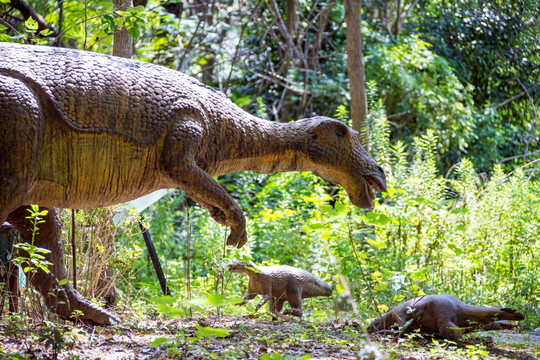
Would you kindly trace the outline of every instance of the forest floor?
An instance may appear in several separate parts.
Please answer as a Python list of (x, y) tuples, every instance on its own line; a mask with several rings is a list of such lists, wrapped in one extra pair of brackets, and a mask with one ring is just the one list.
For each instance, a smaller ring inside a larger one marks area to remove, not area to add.
[[(136, 323), (104, 327), (91, 327), (64, 325), (60, 327), (45, 323), (42, 329), (8, 329), (9, 325), (0, 322), (0, 328), (4, 336), (0, 337), (0, 359), (95, 359), (259, 359), (263, 360), (282, 359), (400, 359), (404, 360), (437, 359), (511, 359), (532, 360), (540, 358), (540, 336), (515, 332), (477, 333), (466, 337), (462, 346), (458, 347), (439, 340), (421, 338), (413, 339), (371, 338), (369, 345), (362, 331), (355, 322), (332, 321), (320, 322), (305, 320), (290, 322), (272, 321), (264, 315), (258, 318), (244, 317), (221, 317), (157, 321), (140, 321)], [(50, 344), (57, 344), (58, 352), (54, 352)]]

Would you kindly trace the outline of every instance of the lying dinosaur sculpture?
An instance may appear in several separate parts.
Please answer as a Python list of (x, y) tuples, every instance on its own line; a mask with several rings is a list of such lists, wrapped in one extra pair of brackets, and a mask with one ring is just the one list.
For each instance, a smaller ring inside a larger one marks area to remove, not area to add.
[(227, 243), (241, 248), (247, 239), (244, 215), (232, 197), (212, 177), (246, 169), (268, 174), (283, 171), (311, 171), (325, 179), (343, 185), (355, 206), (372, 207), (373, 190), (385, 191), (385, 173), (361, 146), (357, 133), (339, 121), (322, 117), (300, 120), (293, 123), (275, 123), (254, 117), (236, 106), (222, 94), (188, 76), (166, 68), (147, 63), (76, 50), (24, 45), (0, 42), (0, 182), (0, 224), (6, 220), (16, 227), (24, 240), (32, 237), (27, 205), (37, 204), (48, 211), (33, 244), (52, 250), (47, 259), (53, 263), (50, 276), (40, 271), (33, 276), (33, 283), (43, 294), (46, 305), (63, 318), (70, 318), (75, 309), (85, 313), (80, 319), (107, 325), (116, 318), (113, 314), (93, 305), (67, 284), (59, 286), (58, 282), (66, 277), (60, 234), (61, 224), (54, 207), (75, 208), (94, 208), (125, 202), (162, 188), (178, 187), (207, 209), (215, 221), (232, 228)]
[[(276, 316), (289, 320), (285, 315), (289, 314), (300, 317), (302, 316), (302, 299), (307, 298), (321, 296), (331, 296), (332, 288), (327, 284), (317, 278), (307, 271), (297, 268), (285, 265), (275, 266), (258, 266), (251, 262), (249, 264), (239, 261), (229, 263), (229, 270), (230, 272), (247, 274), (249, 278), (248, 289), (247, 293), (239, 305), (244, 305), (259, 294), (263, 297), (256, 307), (256, 311), (267, 302), (269, 303), (270, 312)], [(286, 309), (282, 315), (281, 311), (285, 301), (289, 302), (291, 309)]]
[(472, 306), (460, 301), (457, 297), (450, 295), (426, 295), (409, 300), (391, 309), (387, 312), (377, 317), (368, 327), (367, 331), (371, 333), (383, 330), (391, 330), (397, 324), (402, 334), (418, 330), (422, 333), (434, 334), (439, 333), (445, 338), (454, 341), (459, 341), (464, 333), (479, 329), (488, 330), (497, 330), (511, 328), (515, 325), (500, 320), (521, 320), (525, 318), (523, 314), (511, 308), (487, 307)]

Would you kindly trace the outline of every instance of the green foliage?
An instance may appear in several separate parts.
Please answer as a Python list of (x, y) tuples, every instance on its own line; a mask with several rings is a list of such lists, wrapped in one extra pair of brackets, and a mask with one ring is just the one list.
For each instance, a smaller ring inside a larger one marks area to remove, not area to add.
[[(419, 23), (422, 38), (433, 44), (433, 51), (442, 56), (450, 63), (460, 81), (473, 87), (472, 95), (478, 108), (485, 107), (492, 111), (496, 110), (493, 117), (479, 127), (478, 135), (481, 140), (474, 145), (474, 153), (487, 155), (494, 150), (495, 156), (509, 157), (538, 147), (540, 139), (537, 125), (540, 94), (539, 80), (540, 76), (540, 32), (538, 12), (540, 5), (538, 0), (525, 1), (469, 0), (460, 0), (449, 3), (440, 1), (429, 2)], [(518, 164), (525, 163), (526, 159), (515, 159)]]
[(47, 273), (51, 273), (48, 267), (53, 264), (46, 260), (44, 255), (50, 253), (50, 250), (38, 247), (34, 245), (35, 236), (39, 231), (39, 224), (46, 222), (41, 218), (47, 215), (48, 211), (44, 210), (40, 211), (38, 205), (33, 205), (28, 210), (31, 214), (25, 218), (29, 219), (33, 227), (32, 230), (32, 236), (31, 243), (21, 242), (14, 244), (14, 247), (22, 251), (26, 252), (26, 255), (19, 256), (12, 261), (22, 268), (26, 275), (31, 277), (36, 271), (41, 270)]
[[(447, 60), (433, 52), (430, 44), (413, 35), (397, 43), (375, 43), (366, 55), (366, 79), (377, 83), (377, 92), (380, 103), (372, 103), (370, 108), (371, 116), (380, 112), (383, 107), (390, 116), (393, 126), (392, 137), (409, 142), (415, 137), (429, 129), (433, 130), (440, 140), (436, 144), (438, 153), (447, 161), (453, 161), (461, 154), (466, 153), (470, 143), (476, 139), (475, 129), (481, 115), (476, 113), (472, 96), (472, 89), (460, 82)], [(377, 35), (367, 31), (366, 36), (369, 42), (374, 42)]]

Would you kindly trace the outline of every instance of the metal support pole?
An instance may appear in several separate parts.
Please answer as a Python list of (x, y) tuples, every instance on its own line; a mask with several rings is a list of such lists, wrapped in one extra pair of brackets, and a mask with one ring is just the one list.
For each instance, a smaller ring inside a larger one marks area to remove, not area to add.
[(144, 225), (141, 220), (137, 220), (140, 228), (148, 250), (151, 259), (157, 276), (161, 286), (162, 291), (165, 296), (170, 295), (170, 291), (167, 286), (165, 277), (152, 241), (151, 236), (148, 230)]

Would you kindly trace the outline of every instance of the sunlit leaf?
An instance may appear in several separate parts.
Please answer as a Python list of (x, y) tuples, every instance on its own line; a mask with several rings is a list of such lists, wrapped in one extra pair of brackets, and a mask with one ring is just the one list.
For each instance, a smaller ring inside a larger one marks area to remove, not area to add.
[(150, 347), (156, 347), (168, 341), (169, 340), (165, 337), (158, 337), (160, 338), (156, 338), (156, 339), (147, 345)]
[(369, 212), (370, 213), (367, 213), (364, 219), (364, 222), (369, 225), (383, 227), (387, 225), (390, 221), (391, 220), (388, 216), (384, 215), (386, 214)]
[(242, 299), (239, 297), (229, 297), (219, 294), (212, 294), (207, 297), (207, 305), (214, 306), (221, 306), (231, 304), (236, 304), (242, 302)]
[(196, 328), (200, 337), (208, 337), (212, 336), (221, 337), (227, 337), (230, 333), (227, 329), (223, 328), (214, 328), (207, 326), (204, 327), (197, 325)]

